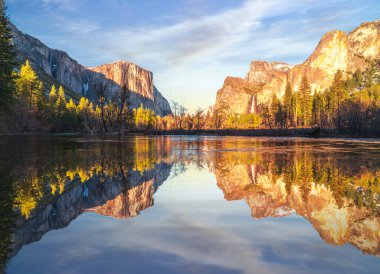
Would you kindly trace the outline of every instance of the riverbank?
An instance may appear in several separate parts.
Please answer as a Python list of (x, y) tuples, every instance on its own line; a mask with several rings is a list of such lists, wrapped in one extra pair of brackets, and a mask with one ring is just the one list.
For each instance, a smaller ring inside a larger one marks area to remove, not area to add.
[(151, 135), (157, 136), (162, 135), (174, 135), (205, 136), (224, 136), (269, 137), (300, 137), (323, 138), (380, 138), (380, 134), (373, 133), (351, 134), (346, 133), (340, 134), (333, 130), (321, 130), (318, 128), (292, 128), (290, 129), (223, 129), (217, 130), (213, 129), (195, 130), (160, 130), (148, 129), (140, 130), (136, 129), (127, 131), (122, 134), (118, 132), (106, 133), (91, 133), (73, 132), (51, 133), (34, 133), (12, 134), (0, 134), (0, 136), (31, 136), (35, 135), (58, 136), (65, 136), (69, 137), (82, 136), (117, 136), (140, 135), (148, 136)]

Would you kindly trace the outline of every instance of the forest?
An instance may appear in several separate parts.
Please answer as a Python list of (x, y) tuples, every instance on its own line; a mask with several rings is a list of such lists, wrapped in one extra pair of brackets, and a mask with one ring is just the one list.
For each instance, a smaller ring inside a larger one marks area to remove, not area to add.
[(242, 129), (266, 128), (269, 129), (294, 129), (301, 128), (316, 127), (329, 132), (340, 134), (374, 134), (379, 135), (380, 131), (380, 60), (368, 61), (368, 68), (363, 71), (358, 71), (352, 74), (345, 73), (339, 70), (335, 73), (333, 82), (329, 88), (323, 91), (316, 90), (312, 91), (307, 77), (303, 76), (301, 82), (299, 91), (294, 92), (288, 82), (283, 98), (279, 98), (274, 93), (270, 103), (262, 104), (258, 105), (257, 113), (245, 114), (230, 114), (228, 106), (222, 106), (214, 111), (213, 124), (215, 128)]

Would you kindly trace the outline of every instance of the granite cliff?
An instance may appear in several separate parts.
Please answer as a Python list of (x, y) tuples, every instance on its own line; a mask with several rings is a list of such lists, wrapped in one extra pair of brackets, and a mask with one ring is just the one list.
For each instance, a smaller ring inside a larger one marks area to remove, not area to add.
[[(287, 80), (293, 89), (297, 93), (303, 75), (307, 77), (313, 92), (318, 91), (322, 92), (331, 85), (334, 75), (337, 70), (342, 70), (346, 76), (358, 70), (362, 70), (368, 66), (368, 60), (380, 59), (380, 20), (377, 21), (364, 23), (348, 34), (342, 31), (336, 30), (329, 32), (324, 35), (311, 55), (301, 64), (295, 65), (294, 67), (283, 62), (252, 61), (250, 69), (245, 78), (235, 78), (239, 84), (235, 86), (228, 85), (226, 83), (230, 77), (227, 78), (222, 88), (218, 91), (215, 105), (215, 109), (219, 109), (222, 107), (229, 109), (231, 113), (245, 114), (254, 112), (258, 104), (269, 102), (275, 92), (280, 99), (284, 94)], [(249, 83), (253, 88), (243, 90)]]
[(18, 60), (23, 63), (27, 58), (33, 67), (46, 84), (47, 91), (52, 84), (61, 85), (65, 88), (67, 95), (77, 100), (82, 96), (84, 96), (96, 101), (100, 89), (104, 89), (109, 97), (111, 97), (119, 92), (122, 87), (127, 87), (131, 92), (131, 97), (130, 99), (131, 107), (136, 108), (143, 104), (143, 106), (151, 109), (161, 116), (171, 114), (170, 106), (168, 102), (154, 86), (153, 77), (153, 73), (142, 68), (130, 62), (124, 61), (120, 61), (91, 68), (86, 67), (80, 64), (63, 51), (49, 48), (39, 40), (19, 31), (14, 25), (10, 25), (14, 36), (13, 41), (17, 52)]

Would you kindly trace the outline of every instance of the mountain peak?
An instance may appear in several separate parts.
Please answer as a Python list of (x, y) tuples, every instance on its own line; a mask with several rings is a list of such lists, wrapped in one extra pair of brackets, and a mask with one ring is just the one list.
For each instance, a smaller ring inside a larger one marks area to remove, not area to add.
[[(303, 75), (308, 78), (312, 91), (323, 91), (331, 85), (336, 71), (341, 70), (345, 73), (351, 73), (359, 70), (365, 69), (368, 64), (366, 60), (380, 59), (380, 20), (372, 22), (367, 22), (362, 24), (348, 34), (340, 30), (332, 30), (323, 35), (315, 49), (305, 62), (297, 65), (293, 67), (283, 62), (269, 62), (261, 60), (256, 60), (251, 62), (249, 71), (244, 80), (239, 81), (238, 88), (230, 84), (230, 81), (225, 82), (222, 89), (218, 90), (215, 106), (226, 105), (233, 113), (242, 114), (249, 113), (253, 108), (249, 106), (262, 103), (266, 103), (270, 101), (275, 92), (278, 97), (282, 97), (285, 92), (287, 82), (289, 82), (293, 90), (297, 92)], [(243, 81), (254, 84), (261, 88), (256, 94), (252, 94), (251, 89), (247, 92), (240, 88), (244, 85)]]
[(270, 62), (259, 60), (255, 60), (257, 61), (252, 61), (250, 65), (250, 69), (246, 76), (246, 80), (252, 83), (260, 84), (269, 82), (274, 78), (281, 74), (283, 74), (287, 72), (287, 71), (293, 67), (284, 62), (274, 62), (268, 63)]
[[(49, 48), (38, 39), (23, 33), (14, 25), (10, 23), (10, 27), (13, 33), (13, 40), (19, 60), (22, 64), (27, 58), (40, 76), (51, 79), (54, 84), (63, 85), (65, 89), (71, 97), (78, 100), (80, 97), (85, 96), (92, 100), (97, 100), (99, 87), (105, 87), (107, 95), (112, 96), (118, 92), (125, 84), (131, 92), (130, 103), (131, 108), (138, 108), (141, 104), (146, 108), (152, 109), (157, 114), (163, 116), (172, 113), (168, 102), (158, 91), (154, 86), (152, 72), (148, 71), (129, 61), (121, 60), (112, 63), (90, 68), (80, 64), (63, 51)], [(50, 86), (45, 88), (48, 90), (51, 86), (50, 82)]]

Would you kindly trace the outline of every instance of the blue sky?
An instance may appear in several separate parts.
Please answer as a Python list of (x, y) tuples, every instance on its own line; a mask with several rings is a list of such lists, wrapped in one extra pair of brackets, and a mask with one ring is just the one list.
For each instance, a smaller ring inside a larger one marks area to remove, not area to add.
[(313, 50), (324, 33), (330, 30), (339, 29), (348, 32), (363, 22), (380, 19), (380, 0), (331, 0), (327, 1), (301, 0), (150, 0), (6, 0), (11, 19), (20, 30), (38, 38), (50, 47), (64, 50), (81, 64), (88, 66), (94, 66), (119, 60), (131, 61), (153, 72), (155, 85), (168, 100), (174, 100), (184, 104), (191, 112), (198, 107), (206, 107), (214, 103), (217, 90), (222, 86), (224, 79), (227, 75), (244, 77), (252, 60), (283, 61), (293, 64), (303, 62)]

